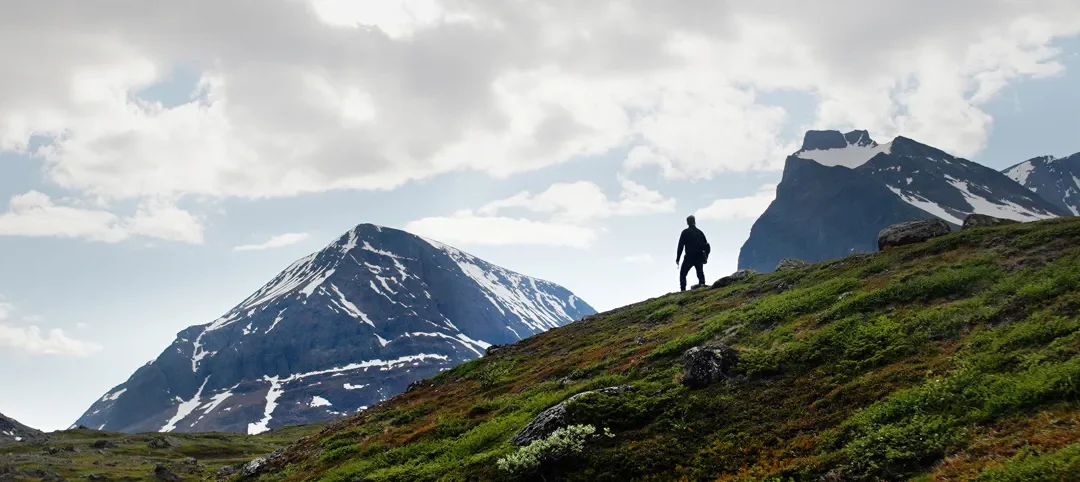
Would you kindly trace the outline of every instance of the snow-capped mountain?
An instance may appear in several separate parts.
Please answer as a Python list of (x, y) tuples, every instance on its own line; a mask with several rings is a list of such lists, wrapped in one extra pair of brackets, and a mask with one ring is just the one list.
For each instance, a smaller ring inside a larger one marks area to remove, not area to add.
[(1054, 204), (1069, 211), (1072, 215), (1080, 215), (1080, 152), (1064, 158), (1056, 158), (1052, 156), (1045, 156), (1037, 157), (1008, 168), (1003, 171), (1005, 175), (1036, 193), (1041, 197)]
[(320, 251), (295, 262), (275, 278), (216, 321), (182, 330), (173, 343), (155, 360), (140, 368), (124, 383), (107, 392), (75, 424), (119, 432), (170, 432), (219, 431), (257, 433), (288, 424), (311, 422), (354, 413), (404, 391), (410, 383), (482, 355), (490, 345), (510, 343), (596, 312), (564, 287), (500, 268), (452, 247), (398, 230), (366, 224), (354, 228)]
[(764, 272), (772, 271), (781, 259), (792, 257), (814, 262), (842, 257), (853, 253), (877, 251), (876, 237), (880, 229), (898, 222), (936, 217), (958, 227), (967, 214), (976, 213), (1023, 221), (1030, 221), (1072, 214), (1067, 210), (1047, 201), (997, 171), (901, 136), (886, 144), (877, 144), (866, 131), (856, 130), (845, 134), (835, 131), (810, 131), (806, 133), (802, 148), (787, 159), (781, 183), (777, 187), (776, 198), (754, 225), (740, 253), (738, 268), (749, 268)]
[(34, 441), (44, 436), (42, 432), (24, 425), (0, 413), (0, 444), (11, 443)]

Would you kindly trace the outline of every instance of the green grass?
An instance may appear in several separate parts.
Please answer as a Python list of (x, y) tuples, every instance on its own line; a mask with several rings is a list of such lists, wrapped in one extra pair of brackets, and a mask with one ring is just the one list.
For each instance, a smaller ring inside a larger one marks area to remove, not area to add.
[[(297, 456), (268, 475), (268, 480), (401, 481), (509, 480), (495, 462), (518, 452), (509, 440), (539, 412), (580, 392), (628, 383), (634, 389), (613, 396), (585, 396), (566, 406), (572, 423), (610, 428), (615, 437), (590, 438), (579, 455), (543, 468), (547, 480), (590, 481), (663, 480), (767, 481), (814, 480), (825, 476), (843, 480), (1063, 480), (1077, 471), (1080, 430), (1059, 426), (1061, 417), (1080, 425), (1080, 248), (1080, 219), (1067, 219), (965, 231), (917, 245), (756, 277), (729, 287), (668, 295), (540, 334), (435, 377), (430, 385), (393, 399), (291, 448)], [(742, 359), (732, 380), (696, 391), (682, 386), (679, 356), (688, 348), (717, 341), (735, 346)]]

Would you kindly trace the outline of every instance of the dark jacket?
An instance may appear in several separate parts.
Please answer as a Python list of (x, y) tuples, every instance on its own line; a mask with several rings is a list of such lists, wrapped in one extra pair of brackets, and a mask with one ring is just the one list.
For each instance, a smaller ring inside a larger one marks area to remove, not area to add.
[(682, 231), (679, 241), (677, 252), (677, 260), (681, 257), (685, 248), (686, 258), (689, 262), (703, 262), (707, 261), (709, 246), (706, 238), (703, 232), (694, 226), (690, 226)]

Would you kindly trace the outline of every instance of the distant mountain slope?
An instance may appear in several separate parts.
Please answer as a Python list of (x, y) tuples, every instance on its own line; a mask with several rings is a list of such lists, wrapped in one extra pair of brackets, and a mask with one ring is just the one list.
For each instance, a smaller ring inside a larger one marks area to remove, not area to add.
[(1073, 215), (1080, 215), (1080, 152), (1064, 158), (1056, 158), (1052, 156), (1037, 157), (1003, 170), (1004, 174), (1048, 201), (1068, 211)]
[(25, 442), (34, 441), (44, 436), (44, 434), (38, 430), (30, 428), (0, 413), (0, 444), (15, 442)]
[(837, 258), (851, 253), (875, 251), (877, 231), (893, 223), (936, 216), (958, 227), (968, 213), (977, 213), (1023, 221), (1031, 221), (1069, 215), (1069, 211), (1051, 203), (998, 172), (904, 137), (898, 137), (886, 144), (877, 144), (865, 130), (845, 133), (834, 131), (808, 131), (802, 148), (787, 159), (782, 181), (778, 186), (776, 198), (754, 225), (740, 253), (738, 266), (764, 272), (772, 271), (781, 259), (792, 257), (814, 262)]
[(482, 355), (489, 345), (509, 343), (594, 313), (592, 308), (563, 287), (497, 267), (454, 248), (398, 230), (362, 224), (321, 250), (296, 262), (215, 322), (182, 330), (173, 343), (157, 359), (136, 371), (128, 380), (100, 398), (76, 423), (92, 428), (123, 432), (165, 431), (170, 432), (218, 431), (256, 433), (288, 424), (311, 422), (351, 414), (405, 390), (413, 382)]

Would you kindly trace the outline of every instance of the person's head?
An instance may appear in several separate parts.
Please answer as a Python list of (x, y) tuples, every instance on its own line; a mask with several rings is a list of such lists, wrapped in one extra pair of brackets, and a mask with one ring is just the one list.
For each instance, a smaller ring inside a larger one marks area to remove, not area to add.
[(696, 221), (695, 216), (691, 215), (686, 218), (687, 225), (690, 226), (694, 226), (696, 225)]

